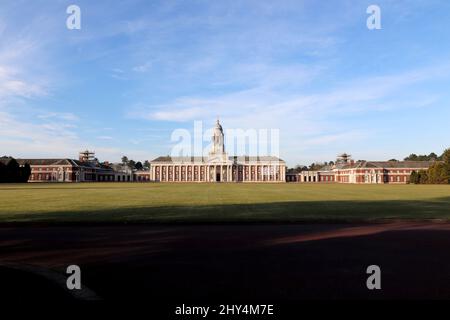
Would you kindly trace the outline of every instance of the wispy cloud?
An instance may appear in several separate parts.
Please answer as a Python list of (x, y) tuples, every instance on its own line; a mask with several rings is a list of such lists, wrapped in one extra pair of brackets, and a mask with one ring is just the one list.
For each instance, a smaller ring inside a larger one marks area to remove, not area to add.
[[(335, 146), (338, 141), (342, 145), (364, 139), (371, 135), (376, 135), (378, 131), (383, 130), (382, 126), (369, 130), (364, 126), (354, 125), (348, 128), (346, 118), (351, 118), (358, 114), (362, 115), (389, 109), (403, 109), (408, 113), (412, 108), (429, 105), (439, 98), (436, 94), (414, 88), (428, 81), (448, 78), (450, 65), (440, 65), (406, 71), (402, 73), (348, 80), (314, 94), (286, 93), (282, 86), (295, 77), (295, 71), (291, 74), (285, 74), (281, 77), (267, 75), (271, 85), (266, 85), (266, 81), (260, 81), (259, 86), (246, 90), (222, 95), (203, 97), (182, 97), (166, 104), (139, 108), (140, 117), (152, 120), (187, 123), (200, 119), (210, 124), (218, 115), (229, 128), (279, 128), (282, 135), (283, 154), (288, 157), (298, 157), (299, 150), (306, 150), (312, 147), (325, 147)], [(409, 88), (407, 96), (404, 95), (404, 88)]]
[(96, 138), (100, 140), (113, 140), (113, 137), (109, 136), (97, 136)]
[(26, 75), (21, 74), (20, 72), (10, 67), (0, 64), (0, 99), (2, 98), (15, 97), (13, 96), (28, 98), (46, 95), (47, 91), (44, 87), (31, 81), (25, 79)]
[(150, 70), (152, 65), (151, 62), (145, 62), (144, 64), (138, 65), (132, 68), (133, 71), (140, 73), (144, 73)]

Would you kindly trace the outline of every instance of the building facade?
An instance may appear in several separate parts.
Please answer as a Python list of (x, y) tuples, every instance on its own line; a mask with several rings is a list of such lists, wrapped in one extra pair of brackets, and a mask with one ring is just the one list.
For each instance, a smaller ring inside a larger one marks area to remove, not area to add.
[(115, 174), (111, 169), (105, 168), (89, 163), (85, 163), (77, 160), (69, 159), (17, 159), (17, 162), (21, 165), (28, 163), (31, 168), (31, 174), (28, 182), (84, 182), (107, 181), (115, 181)]
[(426, 170), (434, 163), (431, 161), (364, 161), (340, 168), (339, 168), (334, 171), (335, 175), (335, 181), (339, 183), (371, 184), (404, 184), (409, 183), (411, 174), (413, 171), (417, 172), (421, 170)]
[(433, 161), (360, 161), (354, 162), (347, 153), (339, 156), (334, 165), (325, 166), (319, 170), (311, 171), (304, 171), (294, 174), (289, 174), (286, 181), (305, 183), (329, 183), (333, 182), (338, 183), (369, 184), (407, 184), (410, 180), (411, 173), (426, 170), (433, 164)]
[(229, 157), (225, 151), (224, 142), (224, 133), (221, 125), (218, 120), (213, 131), (211, 151), (207, 157), (172, 157), (168, 156), (164, 157), (159, 157), (151, 161), (151, 165), (150, 176), (152, 181), (165, 182), (274, 182), (285, 182), (286, 168), (285, 162), (277, 157), (269, 156), (233, 156)]
[(52, 159), (16, 159), (19, 165), (29, 164), (31, 168), (31, 173), (28, 182), (131, 182), (135, 181), (142, 182), (150, 182), (150, 170), (145, 170), (135, 171), (122, 168), (118, 169), (114, 166), (101, 164), (94, 158), (94, 153), (87, 151), (80, 152), (78, 160), (66, 158)]

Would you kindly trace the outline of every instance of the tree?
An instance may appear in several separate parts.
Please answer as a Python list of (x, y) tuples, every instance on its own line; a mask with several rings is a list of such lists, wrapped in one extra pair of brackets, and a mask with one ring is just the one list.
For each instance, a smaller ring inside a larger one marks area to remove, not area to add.
[(0, 182), (6, 182), (6, 165), (2, 162), (0, 162)]
[(450, 166), (450, 148), (447, 148), (443, 153), (441, 157), (442, 157), (442, 161), (444, 161), (444, 163), (448, 166)]
[(450, 148), (447, 148), (443, 153), (441, 157), (444, 164), (445, 169), (447, 178), (447, 183), (449, 183), (450, 185)]
[(19, 173), (20, 167), (17, 161), (13, 158), (8, 162), (8, 163), (6, 166), (7, 171), (6, 178), (6, 182), (18, 182), (19, 177)]
[(409, 183), (416, 184), (420, 183), (419, 182), (419, 176), (417, 172), (416, 171), (412, 171), (412, 174), (411, 172)]
[(404, 159), (414, 159), (417, 161), (434, 161), (427, 170), (422, 170), (418, 172), (412, 172), (410, 178), (410, 183), (431, 184), (450, 184), (450, 147), (449, 149), (444, 150), (443, 154), (439, 157), (433, 152), (428, 155), (418, 155), (412, 154)]
[(144, 169), (143, 168), (143, 166), (141, 162), (139, 160), (137, 163), (136, 161), (135, 168), (135, 169), (140, 170)]
[(429, 160), (437, 160), (439, 158), (436, 153), (433, 152), (428, 155)]
[(127, 156), (123, 156), (121, 159), (123, 165), (126, 166), (127, 166), (129, 161)]
[(324, 164), (322, 163), (313, 163), (309, 166), (309, 170), (311, 171), (315, 171), (320, 170), (323, 166), (324, 168)]
[(411, 154), (407, 157), (403, 159), (406, 161), (416, 161), (418, 160), (418, 156), (415, 154)]
[(449, 179), (445, 165), (445, 163), (437, 162), (430, 166), (430, 167), (428, 171), (428, 183), (437, 184), (447, 184), (448, 182), (448, 177)]
[(150, 163), (147, 159), (144, 163), (144, 168), (146, 169), (150, 169)]
[(7, 160), (0, 162), (0, 182), (18, 183), (23, 182), (27, 182), (30, 176), (31, 172), (31, 168), (29, 164), (26, 164), (22, 166), (13, 158), (7, 158)]
[(437, 154), (433, 152), (432, 152), (428, 155), (423, 155), (411, 154), (407, 157), (403, 159), (406, 161), (432, 161), (441, 160), (439, 156), (437, 156)]
[(20, 181), (18, 181), (24, 183), (28, 182), (29, 178), (31, 174), (31, 166), (27, 163), (22, 167), (20, 169)]
[(128, 166), (130, 169), (134, 169), (136, 164), (136, 163), (135, 161), (130, 159), (128, 162)]
[(419, 171), (419, 183), (422, 184), (427, 184), (428, 182), (428, 172), (424, 170), (420, 170), (422, 171)]

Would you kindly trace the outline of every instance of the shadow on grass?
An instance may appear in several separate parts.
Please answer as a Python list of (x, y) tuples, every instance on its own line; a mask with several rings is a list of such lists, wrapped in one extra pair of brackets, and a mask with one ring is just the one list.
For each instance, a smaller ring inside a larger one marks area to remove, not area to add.
[(84, 211), (74, 211), (69, 208), (56, 212), (9, 214), (5, 213), (0, 215), (0, 224), (23, 223), (56, 223), (60, 224), (69, 223), (170, 223), (181, 224), (188, 223), (275, 223), (332, 222), (373, 222), (391, 220), (432, 220), (437, 219), (450, 220), (450, 197), (444, 197), (425, 201), (384, 200), (376, 201), (299, 201), (203, 206), (152, 206), (119, 208), (115, 209)]

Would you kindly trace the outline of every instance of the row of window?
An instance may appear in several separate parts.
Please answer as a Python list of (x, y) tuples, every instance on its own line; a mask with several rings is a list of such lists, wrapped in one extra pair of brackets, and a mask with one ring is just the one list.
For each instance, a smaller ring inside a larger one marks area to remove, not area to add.
[(30, 180), (33, 181), (37, 180), (38, 181), (51, 181), (66, 180), (70, 180), (70, 173), (68, 173), (66, 172), (64, 177), (64, 173), (58, 174), (54, 174), (50, 173), (44, 174), (38, 173), (40, 174), (31, 174), (30, 176)]

